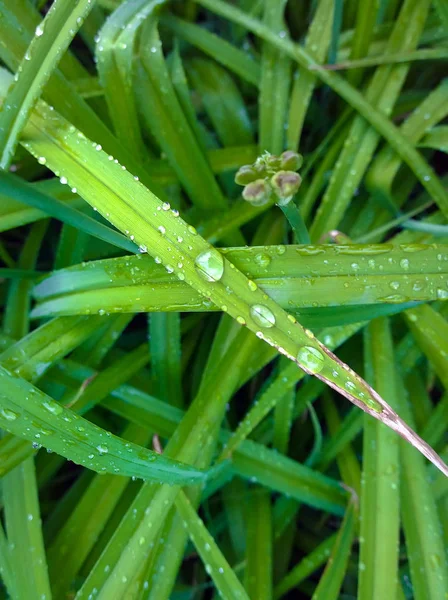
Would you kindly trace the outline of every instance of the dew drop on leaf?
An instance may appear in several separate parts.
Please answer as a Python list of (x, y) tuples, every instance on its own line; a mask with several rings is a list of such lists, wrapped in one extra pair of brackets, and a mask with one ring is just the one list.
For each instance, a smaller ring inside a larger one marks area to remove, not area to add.
[(268, 267), (271, 262), (271, 258), (266, 254), (261, 253), (256, 255), (254, 259), (255, 263), (261, 267)]
[(195, 266), (198, 273), (202, 278), (209, 282), (214, 282), (218, 281), (222, 278), (224, 270), (224, 260), (221, 254), (217, 250), (213, 249), (211, 250), (206, 250), (198, 255), (195, 260)]
[(43, 407), (49, 412), (52, 414), (57, 415), (61, 414), (63, 411), (63, 407), (56, 403), (56, 402), (47, 401), (43, 403)]
[(253, 319), (259, 326), (267, 328), (273, 327), (275, 324), (275, 317), (271, 310), (267, 307), (263, 305), (255, 304), (250, 309), (250, 314)]
[(16, 420), (19, 416), (19, 414), (7, 408), (1, 408), (0, 413), (5, 419), (9, 421), (12, 421)]
[(304, 346), (299, 349), (297, 356), (297, 360), (299, 364), (312, 373), (319, 373), (323, 369), (324, 365), (324, 357), (322, 353), (316, 348), (309, 346)]

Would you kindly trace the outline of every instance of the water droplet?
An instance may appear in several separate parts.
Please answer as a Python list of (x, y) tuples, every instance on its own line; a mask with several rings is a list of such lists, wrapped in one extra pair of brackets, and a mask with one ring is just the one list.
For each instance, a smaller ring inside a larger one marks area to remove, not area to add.
[(324, 357), (322, 353), (316, 348), (311, 346), (304, 346), (299, 349), (297, 356), (297, 360), (301, 366), (302, 366), (308, 371), (312, 373), (319, 373), (323, 369), (324, 365)]
[(255, 291), (259, 288), (258, 287), (254, 281), (250, 280), (248, 280), (248, 286), (251, 291)]
[(246, 323), (245, 318), (241, 316), (237, 316), (236, 321), (241, 325), (245, 325)]
[(208, 250), (201, 253), (196, 257), (195, 266), (198, 273), (205, 281), (214, 282), (218, 281), (222, 278), (224, 271), (224, 260), (220, 252), (214, 249)]
[(268, 267), (271, 262), (271, 258), (266, 254), (260, 253), (262, 254), (257, 254), (254, 259), (255, 263), (260, 266), (263, 267)]
[(399, 265), (400, 263), (401, 268), (405, 269), (403, 270), (408, 270), (409, 268), (409, 260), (407, 259), (401, 259)]
[(103, 445), (99, 445), (98, 444), (97, 449), (100, 455), (107, 454), (109, 450), (107, 446)]
[(63, 411), (63, 407), (57, 403), (52, 401), (43, 401), (43, 406), (46, 410), (52, 414), (56, 415), (60, 415)]
[(0, 412), (0, 413), (6, 420), (11, 421), (15, 421), (19, 416), (19, 414), (7, 408), (2, 408)]
[(254, 321), (261, 327), (270, 328), (274, 326), (276, 321), (274, 315), (271, 310), (267, 306), (257, 304), (250, 307), (250, 314)]

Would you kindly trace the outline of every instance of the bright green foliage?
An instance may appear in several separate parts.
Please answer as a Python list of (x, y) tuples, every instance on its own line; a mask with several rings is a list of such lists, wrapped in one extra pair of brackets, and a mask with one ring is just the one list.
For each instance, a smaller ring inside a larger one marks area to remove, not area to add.
[(447, 60), (448, 14), (444, 0), (315, 0), (183, 0), (0, 0), (0, 598), (19, 600), (165, 600), (182, 598), (360, 600), (383, 598), (437, 600), (448, 597), (447, 560), (448, 529), (446, 424), (448, 415), (448, 174), (446, 170), (448, 89), (443, 67)]

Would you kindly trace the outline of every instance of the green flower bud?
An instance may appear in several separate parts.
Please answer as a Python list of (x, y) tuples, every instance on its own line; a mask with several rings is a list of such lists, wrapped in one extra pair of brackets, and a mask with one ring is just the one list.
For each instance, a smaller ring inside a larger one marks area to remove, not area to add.
[(252, 165), (243, 165), (238, 171), (235, 176), (235, 182), (239, 185), (246, 185), (256, 180), (259, 176), (258, 174)]
[(280, 157), (273, 155), (269, 155), (265, 157), (265, 162), (268, 170), (274, 172), (280, 169), (281, 167), (281, 162)]
[(246, 185), (242, 193), (244, 199), (250, 203), (255, 206), (260, 206), (264, 205), (268, 203), (270, 198), (271, 192), (269, 185), (264, 179), (259, 179)]
[(253, 166), (257, 174), (258, 178), (266, 177), (267, 173), (266, 162), (266, 157), (267, 156), (263, 155), (259, 157), (258, 157), (255, 162)]
[(302, 180), (299, 174), (292, 171), (279, 171), (270, 180), (273, 190), (278, 199), (277, 205), (283, 206), (287, 204), (297, 192), (300, 186)]
[(303, 162), (303, 156), (293, 151), (286, 151), (282, 153), (281, 158), (281, 163), (280, 168), (287, 171), (297, 171), (301, 166)]

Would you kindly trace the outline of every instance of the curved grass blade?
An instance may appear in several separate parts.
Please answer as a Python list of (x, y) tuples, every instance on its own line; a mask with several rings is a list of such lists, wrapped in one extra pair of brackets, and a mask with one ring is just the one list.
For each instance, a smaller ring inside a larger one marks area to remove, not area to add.
[[(293, 311), (308, 307), (316, 313), (324, 307), (331, 305), (333, 311), (340, 305), (339, 320), (346, 306), (353, 320), (363, 320), (366, 316), (353, 310), (353, 306), (383, 305), (398, 306), (402, 303), (442, 299), (448, 286), (448, 269), (442, 260), (448, 250), (446, 245), (407, 245), (377, 244), (379, 245), (274, 246), (222, 249), (233, 265), (240, 269), (265, 292), (283, 307)], [(48, 276), (35, 286), (34, 294), (40, 303), (33, 310), (33, 316), (106, 312), (127, 312), (169, 310), (217, 310), (214, 306), (204, 302), (199, 293), (144, 255), (92, 262), (58, 271)], [(376, 315), (372, 306), (368, 310), (370, 319)]]
[[(62, 598), (68, 593), (70, 584), (74, 579), (108, 520), (129, 482), (127, 478), (109, 474), (95, 476), (84, 493), (79, 499), (74, 510), (70, 514), (49, 547), (48, 553), (53, 594), (55, 598)], [(130, 425), (123, 433), (123, 439), (145, 446), (149, 440), (150, 434), (135, 425)], [(72, 539), (74, 531), (78, 532), (76, 539)]]
[(63, 317), (51, 320), (22, 338), (17, 342), (0, 354), (0, 360), (2, 365), (19, 376), (31, 381), (35, 381), (44, 374), (49, 367), (72, 350), (93, 333), (100, 321), (100, 317)]
[[(248, 443), (244, 442), (233, 452), (233, 457), (237, 462), (236, 469), (239, 474), (249, 479), (262, 473), (260, 482), (275, 490), (285, 493), (312, 506), (321, 507), (335, 514), (340, 514), (346, 497), (345, 493), (336, 482), (286, 457), (279, 457), (278, 453), (253, 442)], [(109, 398), (102, 403), (103, 407), (130, 421), (156, 431), (161, 437), (169, 437), (173, 435), (177, 424), (181, 421), (183, 413), (178, 409), (128, 385), (124, 385), (116, 389)], [(66, 375), (71, 373), (79, 381), (83, 381), (95, 372), (84, 368), (80, 374), (72, 371), (71, 361), (64, 361), (51, 373), (57, 382), (57, 374), (60, 370), (64, 375), (62, 381), (66, 382)], [(222, 431), (220, 439), (224, 446), (229, 440), (229, 433)], [(271, 466), (273, 477), (266, 475), (262, 464)]]
[[(407, 426), (380, 396), (352, 370), (342, 362), (263, 292), (253, 286), (245, 275), (231, 264), (228, 259), (210, 245), (167, 204), (163, 203), (129, 173), (108, 159), (107, 155), (78, 132), (74, 131), (62, 118), (53, 116), (51, 123), (45, 118), (49, 109), (40, 101), (26, 129), (26, 139), (23, 143), (30, 152), (46, 156), (47, 164), (78, 188), (81, 194), (121, 231), (129, 231), (144, 251), (150, 251), (164, 266), (227, 312), (241, 324), (245, 325), (260, 338), (274, 347), (308, 373), (316, 376), (373, 417), (382, 421), (414, 445), (443, 471), (448, 474), (448, 468), (433, 450)], [(89, 158), (96, 165), (94, 170), (89, 165)]]
[(35, 36), (27, 50), (23, 59), (18, 68), (16, 79), (6, 95), (0, 114), (0, 167), (5, 170), (9, 167), (12, 158), (21, 133), (35, 102), (39, 97), (52, 72), (93, 6), (92, 0), (77, 0), (75, 4), (71, 2), (54, 2), (43, 21), (36, 29)]
[(432, 148), (443, 152), (448, 153), (448, 126), (444, 125), (441, 125), (430, 130), (424, 137), (419, 144), (420, 147)]
[[(128, 252), (134, 253), (138, 252), (138, 248), (133, 243), (120, 233), (107, 226), (100, 223), (78, 211), (69, 205), (42, 193), (17, 177), (7, 173), (0, 173), (0, 192), (18, 201), (41, 211), (47, 215), (58, 219), (67, 224), (71, 225), (77, 229), (103, 240)], [(77, 193), (74, 187), (72, 192)]]
[[(3, 195), (0, 190), (0, 232), (41, 220), (47, 217), (46, 213), (40, 210), (25, 205), (12, 199), (11, 197)], [(34, 188), (46, 195), (56, 198), (65, 205), (78, 209), (86, 205), (84, 201), (78, 196), (70, 191), (67, 186), (63, 186), (57, 178), (42, 181), (30, 185)]]
[(182, 39), (188, 42), (199, 49), (203, 52), (246, 81), (258, 87), (260, 76), (260, 67), (257, 61), (246, 53), (238, 49), (233, 45), (220, 37), (193, 23), (188, 22), (168, 14), (161, 17), (161, 24), (166, 26)]
[(193, 467), (162, 457), (156, 453), (122, 440), (70, 411), (24, 380), (19, 378), (0, 365), (0, 426), (9, 432), (39, 444), (73, 461), (99, 473), (104, 472), (124, 475), (161, 482), (190, 484), (204, 480), (204, 473)]

